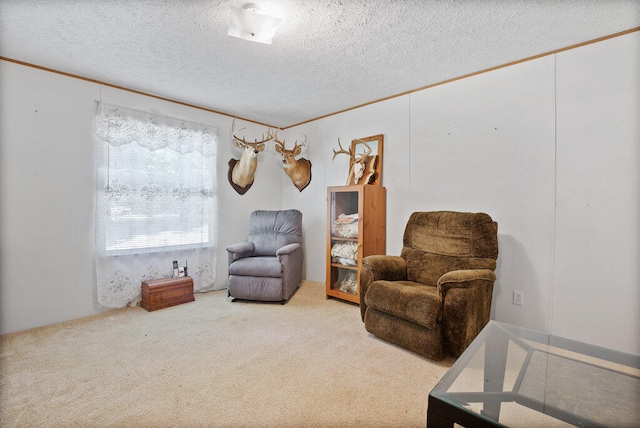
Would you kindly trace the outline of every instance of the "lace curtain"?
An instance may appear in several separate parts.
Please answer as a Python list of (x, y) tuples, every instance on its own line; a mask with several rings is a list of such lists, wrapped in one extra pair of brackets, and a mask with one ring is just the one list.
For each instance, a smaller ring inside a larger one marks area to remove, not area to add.
[(96, 264), (99, 304), (116, 309), (140, 299), (141, 281), (173, 276), (173, 260), (181, 266), (188, 265), (188, 274), (193, 278), (195, 291), (205, 291), (213, 288), (217, 253), (217, 204), (216, 173), (217, 128), (106, 104), (98, 103), (95, 125), (97, 188), (96, 231)]

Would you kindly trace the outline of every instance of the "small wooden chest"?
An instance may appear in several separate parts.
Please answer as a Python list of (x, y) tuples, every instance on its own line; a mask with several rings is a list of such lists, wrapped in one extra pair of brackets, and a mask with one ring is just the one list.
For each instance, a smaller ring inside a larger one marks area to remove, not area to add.
[(187, 276), (183, 277), (171, 278), (166, 278), (142, 282), (142, 298), (141, 307), (148, 311), (152, 311), (188, 302), (194, 301), (193, 282), (192, 277)]

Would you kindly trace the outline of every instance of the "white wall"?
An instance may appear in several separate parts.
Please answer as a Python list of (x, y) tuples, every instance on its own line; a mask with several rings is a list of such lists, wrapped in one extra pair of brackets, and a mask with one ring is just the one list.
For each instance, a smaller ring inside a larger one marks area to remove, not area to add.
[(94, 313), (95, 284), (93, 262), (94, 222), (92, 215), (94, 204), (93, 148), (91, 134), (95, 101), (99, 95), (99, 88), (92, 84), (0, 61), (0, 143), (0, 203), (1, 246), (0, 279), (0, 325), (3, 333), (75, 318)]
[[(229, 144), (230, 118), (1, 61), (1, 214), (2, 266), (0, 307), (3, 333), (96, 313), (92, 257), (93, 245), (93, 150), (91, 128), (95, 98), (133, 108), (147, 108), (219, 126), (221, 141), (219, 157), (220, 237), (217, 275), (219, 288), (226, 286), (226, 247), (246, 234), (246, 218), (253, 209), (297, 208), (303, 212), (305, 237), (305, 278), (325, 282), (326, 187), (346, 183), (349, 159), (343, 155), (331, 159), (339, 137), (344, 146), (353, 139), (384, 133), (383, 183), (387, 189), (387, 253), (399, 254), (405, 222), (412, 211), (445, 209), (488, 212), (499, 224), (500, 252), (492, 318), (640, 355), (640, 267), (640, 132), (638, 96), (640, 85), (640, 36), (638, 32), (446, 84), (291, 128), (281, 134), (290, 144), (307, 136), (308, 145), (303, 155), (312, 161), (312, 182), (300, 193), (281, 170), (280, 159), (271, 146), (261, 157), (256, 184), (245, 196), (238, 196), (226, 182), (227, 162), (233, 154)], [(525, 306), (512, 305), (512, 290), (524, 291)], [(248, 134), (262, 132), (261, 127), (249, 126)]]
[[(219, 203), (219, 247), (215, 288), (227, 287), (227, 261), (225, 247), (246, 238), (248, 216), (255, 209), (280, 209), (282, 202), (282, 188), (279, 167), (273, 149), (260, 155), (255, 184), (245, 195), (239, 196), (227, 182), (228, 161), (232, 157), (238, 158), (240, 153), (230, 145), (231, 118), (128, 92), (4, 61), (0, 61), (0, 211), (0, 332), (5, 333), (59, 322), (97, 313), (105, 310), (97, 304), (95, 272), (93, 260), (95, 215), (93, 121), (97, 100), (217, 126), (220, 140), (217, 162)], [(265, 128), (245, 122), (238, 122), (236, 128), (247, 126), (241, 134), (251, 139), (260, 137)]]
[[(344, 143), (354, 138), (383, 133), (385, 138), (383, 182), (388, 192), (387, 253), (399, 254), (404, 226), (410, 212), (422, 210), (487, 211), (499, 224), (499, 256), (492, 314), (494, 319), (640, 355), (640, 267), (640, 214), (640, 110), (638, 106), (640, 83), (640, 33), (635, 33), (489, 72), (288, 129), (287, 136), (306, 133), (313, 145), (314, 180), (322, 176), (323, 183), (314, 182), (313, 195), (304, 195), (305, 223), (307, 235), (316, 247), (307, 249), (307, 278), (324, 282), (326, 186), (345, 184), (348, 158), (330, 160), (338, 138)], [(524, 306), (512, 305), (513, 290), (524, 291)], [(283, 201), (294, 204), (300, 198), (285, 191)]]
[[(553, 57), (546, 57), (443, 85), (413, 95), (411, 109), (412, 141), (411, 170), (411, 204), (414, 211), (445, 210), (483, 212), (489, 213), (499, 226), (499, 259), (492, 317), (507, 322), (526, 326), (544, 331), (548, 330), (547, 319), (548, 285), (551, 272), (551, 259), (549, 255), (552, 239), (554, 160), (554, 110)], [(526, 306), (513, 306), (512, 290), (524, 291)]]
[(640, 43), (640, 32), (565, 52), (557, 57), (557, 202), (554, 287), (552, 303), (553, 333), (624, 350), (640, 355)]

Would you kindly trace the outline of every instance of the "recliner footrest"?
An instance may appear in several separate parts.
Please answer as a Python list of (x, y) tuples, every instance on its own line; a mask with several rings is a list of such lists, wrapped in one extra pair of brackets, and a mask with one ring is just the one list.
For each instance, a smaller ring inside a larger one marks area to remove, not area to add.
[(365, 317), (365, 327), (368, 332), (378, 337), (415, 352), (428, 358), (439, 360), (444, 356), (443, 349), (441, 328), (439, 324), (435, 330), (426, 329), (414, 323), (379, 311), (368, 307)]
[(380, 280), (372, 283), (369, 287), (365, 296), (365, 301), (368, 307), (417, 324), (429, 329), (438, 329), (442, 311), (442, 303), (436, 287), (426, 285), (408, 281), (386, 281)]

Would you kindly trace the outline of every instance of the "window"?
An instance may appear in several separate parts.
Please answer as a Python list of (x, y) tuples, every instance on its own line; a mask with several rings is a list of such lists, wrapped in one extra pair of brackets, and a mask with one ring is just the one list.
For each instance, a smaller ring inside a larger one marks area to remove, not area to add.
[[(102, 269), (110, 274), (98, 279), (111, 284), (119, 282), (114, 275), (124, 278), (135, 277), (131, 286), (139, 290), (139, 280), (165, 276), (171, 272), (172, 260), (179, 260), (183, 266), (189, 257), (191, 275), (198, 256), (193, 252), (211, 248), (215, 254), (217, 230), (216, 160), (217, 132), (213, 127), (99, 103), (95, 126), (97, 182), (96, 247)], [(121, 256), (146, 254), (154, 258), (157, 268), (147, 266), (147, 272), (128, 273), (127, 265), (135, 265), (136, 259), (124, 263)], [(109, 264), (117, 265), (118, 269), (108, 269)], [(128, 288), (121, 283), (114, 288)], [(114, 289), (107, 294), (114, 294)]]

